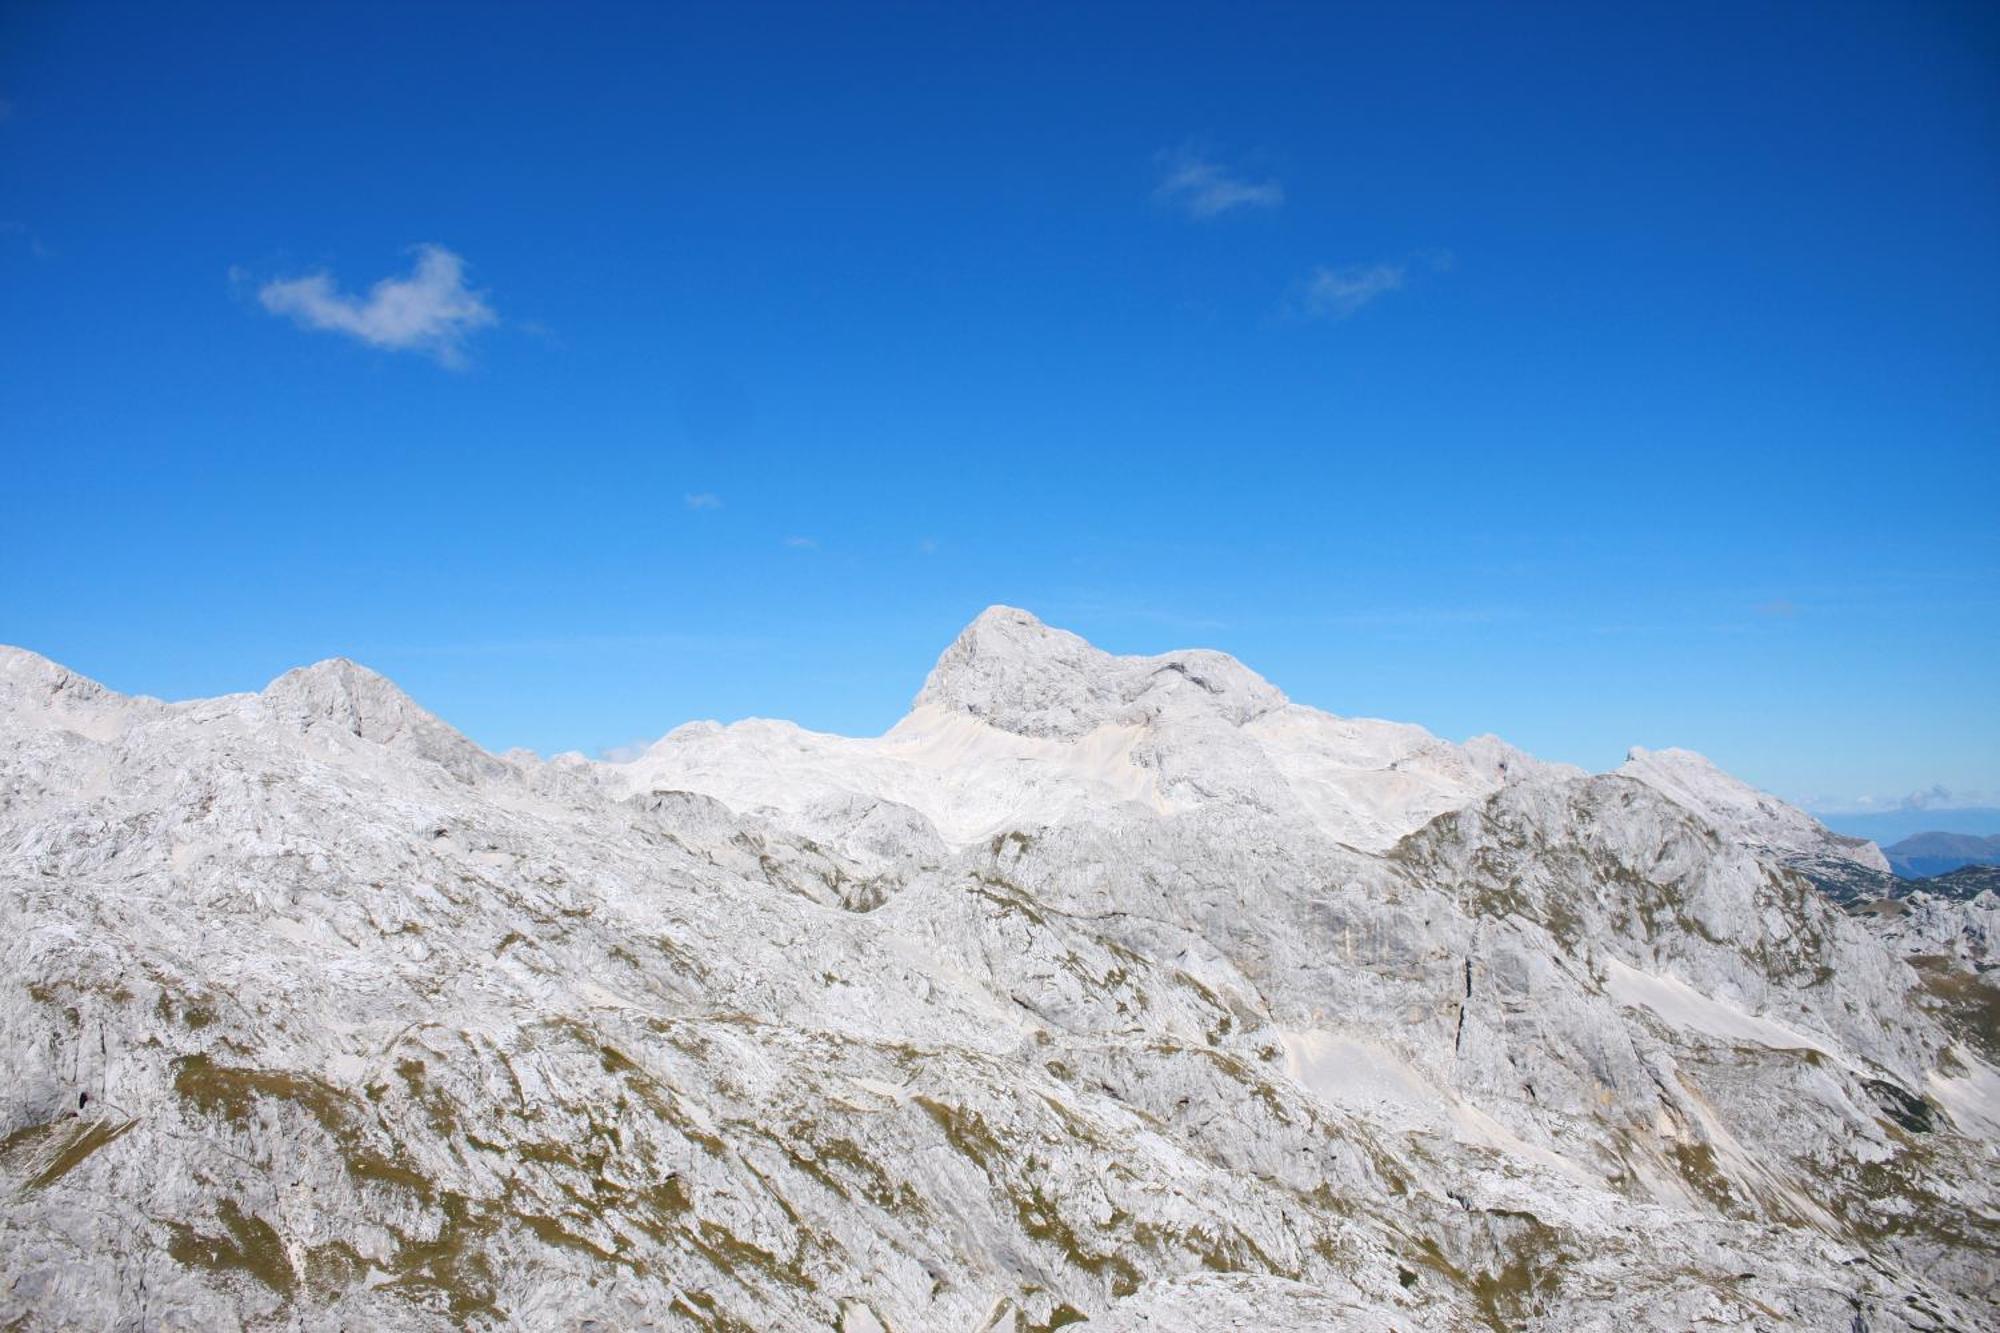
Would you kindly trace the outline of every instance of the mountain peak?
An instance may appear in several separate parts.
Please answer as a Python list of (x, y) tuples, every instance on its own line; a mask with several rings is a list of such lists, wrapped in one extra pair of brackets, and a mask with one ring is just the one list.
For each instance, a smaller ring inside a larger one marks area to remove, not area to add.
[(258, 697), (273, 718), (308, 735), (323, 728), (434, 761), (465, 782), (496, 774), (503, 766), (470, 740), (426, 710), (387, 677), (346, 658), (336, 657), (286, 672), (271, 682)]
[(26, 729), (56, 728), (107, 740), (136, 712), (158, 707), (157, 700), (122, 697), (95, 681), (28, 649), (0, 645), (0, 723)]
[(1642, 746), (1635, 745), (1628, 748), (1626, 762), (1632, 764), (1643, 764), (1648, 763), (1695, 770), (1722, 772), (1707, 756), (1695, 751), (1679, 747), (1667, 747), (1655, 750)]
[(1680, 748), (1649, 749), (1634, 745), (1617, 773), (1644, 783), (1704, 817), (1711, 824), (1739, 840), (1776, 848), (1797, 856), (1811, 858), (1832, 857), (1886, 875), (1889, 864), (1874, 843), (1831, 833), (1805, 812), (1733, 776), (1696, 751)]
[(1026, 610), (996, 603), (987, 608), (963, 629), (940, 660), (940, 667), (955, 654), (967, 658), (980, 657), (1003, 660), (1053, 656), (1066, 659), (1089, 655), (1109, 658), (1073, 633), (1051, 627)]
[(345, 657), (335, 657), (285, 672), (268, 684), (260, 696), (275, 714), (296, 722), (307, 730), (328, 722), (366, 740), (387, 742), (418, 718), (442, 725), (386, 677)]
[(1283, 694), (1228, 654), (1203, 649), (1181, 650), (1150, 657), (1113, 655), (1018, 608), (996, 605), (979, 614), (941, 655), (916, 700), (916, 705), (968, 713), (1004, 730), (1024, 735), (1073, 739), (1105, 724), (1139, 724), (1173, 712), (1219, 715), (1236, 726), (1286, 704)]
[(94, 702), (109, 696), (110, 692), (101, 685), (32, 650), (8, 645), (0, 645), (0, 691), (46, 702), (60, 697), (69, 702)]

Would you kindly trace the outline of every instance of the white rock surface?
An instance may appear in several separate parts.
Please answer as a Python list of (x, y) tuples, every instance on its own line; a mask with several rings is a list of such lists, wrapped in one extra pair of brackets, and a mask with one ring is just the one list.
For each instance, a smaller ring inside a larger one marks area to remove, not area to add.
[[(25, 651), (0, 649), (0, 966), (0, 1325), (29, 1328), (1053, 1329), (1248, 1329), (1971, 1328), (1995, 1324), (2000, 1088), (1967, 921), (1840, 912), (1790, 868), (1796, 855), (1830, 853), (1806, 818), (1680, 756), (1600, 777), (1537, 762), (1488, 737), (1454, 746), (1415, 728), (1306, 710), (1220, 653), (1120, 658), (998, 607), (947, 649), (908, 719), (879, 739), (823, 737), (777, 722), (683, 726), (628, 765), (487, 755), (373, 673), (341, 661), (286, 674), (260, 694), (178, 704), (117, 696)], [(1913, 939), (1959, 952), (1913, 968)]]
[(1654, 751), (1634, 746), (1617, 772), (1647, 784), (1698, 814), (1731, 839), (1795, 863), (1844, 862), (1885, 876), (1891, 873), (1886, 856), (1873, 841), (1833, 833), (1804, 812), (1723, 772), (1704, 756), (1685, 749), (1671, 748)]
[(796, 814), (820, 800), (861, 796), (893, 800), (923, 814), (951, 846), (966, 847), (1005, 831), (1103, 815), (1126, 804), (1168, 816), (1220, 801), (1310, 822), (1328, 838), (1380, 852), (1439, 813), (1463, 807), (1512, 781), (1582, 774), (1569, 766), (1543, 764), (1490, 736), (1453, 746), (1410, 724), (1341, 718), (1290, 703), (1271, 685), (1227, 655), (1198, 649), (1150, 657), (1114, 657), (1013, 607), (983, 613), (943, 654), (907, 717), (882, 738), (858, 739), (811, 733), (784, 722), (694, 723), (677, 729), (629, 764), (605, 766), (606, 781), (619, 792), (680, 788), (714, 796), (737, 808), (769, 808)]

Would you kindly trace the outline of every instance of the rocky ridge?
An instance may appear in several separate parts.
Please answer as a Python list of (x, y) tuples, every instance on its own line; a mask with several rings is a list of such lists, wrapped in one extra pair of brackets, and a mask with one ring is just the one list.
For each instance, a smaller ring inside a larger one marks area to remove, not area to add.
[(630, 764), (486, 754), (377, 675), (343, 661), (293, 671), (259, 694), (174, 704), (119, 696), (22, 650), (0, 650), (1, 1187), (0, 1323), (29, 1328), (375, 1327), (985, 1329), (1757, 1327), (1961, 1328), (1994, 1323), (2000, 1093), (1988, 981), (1991, 902), (1846, 913), (1812, 884), (1814, 867), (1879, 860), (1681, 752), (1642, 753), (1608, 776), (1540, 763), (1490, 738), (1455, 746), (1410, 727), (1307, 710), (1221, 653), (1114, 658), (1021, 612), (995, 607), (947, 649), (907, 719), (880, 739), (825, 737), (773, 722), (681, 727)]

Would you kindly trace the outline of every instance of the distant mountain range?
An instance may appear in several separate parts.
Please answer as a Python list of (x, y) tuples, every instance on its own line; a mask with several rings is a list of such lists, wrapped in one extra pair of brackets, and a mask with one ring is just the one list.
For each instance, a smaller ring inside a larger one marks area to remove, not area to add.
[(1966, 834), (1942, 832), (1923, 832), (1886, 847), (1884, 851), (1895, 874), (1906, 879), (1926, 878), (1945, 874), (1966, 866), (2000, 865), (2000, 835), (1984, 837)]
[(1940, 897), (1969, 903), (1983, 893), (1990, 892), (2000, 895), (2000, 864), (1981, 863), (1967, 865), (1933, 878), (1916, 882), (1922, 891)]

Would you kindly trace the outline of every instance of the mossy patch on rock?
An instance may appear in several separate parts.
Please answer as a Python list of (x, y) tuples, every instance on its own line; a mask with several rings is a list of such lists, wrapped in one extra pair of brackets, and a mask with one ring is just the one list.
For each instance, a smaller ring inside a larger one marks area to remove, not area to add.
[(61, 1120), (18, 1130), (0, 1142), (0, 1169), (27, 1171), (28, 1175), (21, 1187), (24, 1192), (45, 1189), (56, 1183), (95, 1152), (124, 1136), (139, 1123), (135, 1118), (119, 1121), (103, 1118), (66, 1117)]
[(283, 1242), (274, 1228), (260, 1217), (244, 1212), (234, 1199), (224, 1198), (217, 1212), (226, 1234), (207, 1234), (185, 1224), (169, 1223), (168, 1255), (183, 1266), (219, 1272), (243, 1272), (289, 1302), (298, 1282)]

